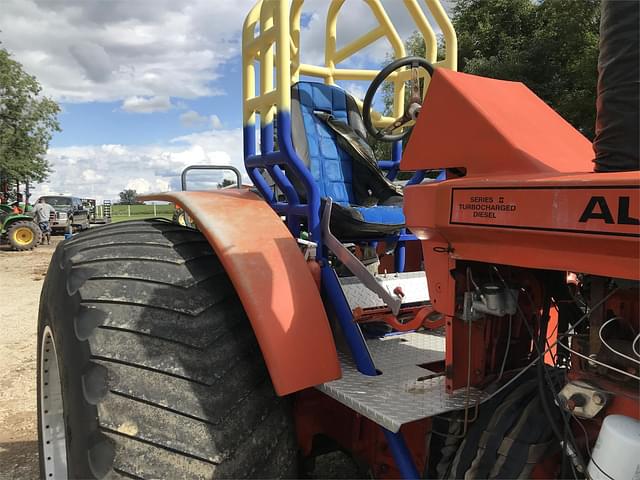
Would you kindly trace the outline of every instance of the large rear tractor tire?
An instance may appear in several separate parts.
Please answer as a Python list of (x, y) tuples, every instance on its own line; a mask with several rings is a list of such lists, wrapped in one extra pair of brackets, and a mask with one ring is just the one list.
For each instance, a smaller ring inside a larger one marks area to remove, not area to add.
[(38, 330), (38, 396), (39, 442), (42, 478), (193, 478), (204, 479), (257, 477), (264, 478), (296, 476), (297, 451), (289, 401), (276, 396), (252, 330), (240, 302), (223, 267), (200, 232), (158, 219), (114, 224), (85, 232), (59, 245), (50, 264), (41, 299)]
[(19, 220), (10, 225), (7, 230), (7, 238), (13, 250), (20, 251), (32, 250), (40, 244), (42, 237), (42, 233), (38, 225), (33, 222), (26, 220)]

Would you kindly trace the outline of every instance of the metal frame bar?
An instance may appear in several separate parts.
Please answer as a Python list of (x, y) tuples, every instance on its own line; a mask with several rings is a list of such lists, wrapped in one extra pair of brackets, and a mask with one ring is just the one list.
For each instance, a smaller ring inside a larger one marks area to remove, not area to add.
[(345, 297), (335, 272), (329, 264), (325, 263), (321, 269), (322, 290), (325, 296), (332, 299), (331, 303), (341, 328), (343, 334), (351, 352), (352, 357), (358, 371), (365, 375), (374, 376), (378, 374), (359, 325), (353, 319), (353, 315), (350, 307)]
[(394, 433), (384, 428), (382, 429), (399, 471), (403, 478), (408, 479), (419, 479), (421, 476), (417, 469), (401, 432)]
[[(389, 41), (397, 59), (406, 55), (403, 43), (388, 16), (381, 0), (364, 0), (378, 22), (376, 27), (341, 48), (337, 49), (337, 18), (346, 0), (330, 0), (325, 33), (325, 65), (313, 65), (300, 63), (300, 24), (303, 0), (268, 0), (259, 0), (246, 17), (243, 29), (244, 124), (255, 124), (255, 112), (265, 114), (276, 105), (278, 110), (289, 110), (290, 100), (289, 86), (303, 75), (319, 77), (327, 84), (334, 84), (336, 80), (371, 80), (378, 74), (377, 70), (341, 68), (337, 66), (380, 39), (385, 38)], [(406, 9), (425, 40), (426, 50), (425, 59), (433, 64), (453, 70), (457, 69), (457, 40), (455, 31), (439, 0), (425, 0), (426, 11), (417, 0), (403, 0)], [(404, 93), (400, 83), (408, 78), (410, 71), (392, 73), (389, 79), (397, 85), (394, 101), (394, 117), (386, 117), (377, 112), (372, 115), (378, 127), (389, 125), (404, 107)], [(437, 60), (437, 39), (430, 21), (435, 23), (444, 41), (444, 59)], [(256, 63), (260, 65), (260, 93), (256, 94)], [(272, 81), (274, 66), (276, 71), (276, 85)], [(256, 34), (258, 24), (260, 32)]]

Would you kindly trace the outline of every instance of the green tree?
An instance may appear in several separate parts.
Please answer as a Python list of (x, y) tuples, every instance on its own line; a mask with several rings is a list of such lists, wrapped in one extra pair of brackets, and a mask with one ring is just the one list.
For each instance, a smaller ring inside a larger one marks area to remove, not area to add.
[(45, 157), (53, 132), (61, 131), (56, 117), (60, 110), (56, 102), (41, 95), (41, 87), (36, 78), (24, 71), (21, 64), (14, 60), (5, 49), (0, 49), (0, 179), (36, 182), (44, 181), (50, 172), (50, 165)]
[[(458, 0), (454, 7), (452, 19), (458, 38), (459, 71), (498, 79), (520, 81), (524, 83), (575, 127), (588, 137), (593, 139), (595, 123), (595, 101), (596, 95), (600, 0)], [(424, 56), (425, 48), (422, 36), (416, 32), (405, 42), (408, 55)], [(389, 110), (392, 91), (387, 87), (384, 93), (385, 104)]]
[(119, 204), (132, 205), (139, 203), (137, 199), (138, 195), (136, 190), (132, 189), (126, 189), (118, 193), (120, 198)]

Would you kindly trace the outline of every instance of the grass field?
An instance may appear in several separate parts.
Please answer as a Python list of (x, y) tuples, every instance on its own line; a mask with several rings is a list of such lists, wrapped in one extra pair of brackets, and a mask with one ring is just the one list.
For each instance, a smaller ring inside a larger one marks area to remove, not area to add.
[[(138, 215), (154, 215), (154, 205), (112, 205), (112, 216), (127, 216), (130, 210), (131, 216)], [(172, 215), (174, 211), (174, 204), (166, 204), (164, 205), (156, 205), (155, 208), (156, 215), (166, 215), (164, 214)]]
[[(137, 220), (149, 218), (160, 217), (170, 219), (172, 218), (174, 210), (174, 204), (155, 205), (155, 212), (154, 209), (154, 205), (142, 205), (112, 205), (112, 222), (120, 222), (130, 220)], [(98, 214), (99, 216), (103, 213), (99, 207)]]
[(158, 213), (158, 215), (148, 214), (138, 214), (129, 216), (127, 215), (112, 215), (112, 223), (120, 222), (130, 220), (138, 220), (142, 219), (159, 217), (168, 219), (172, 219), (172, 213), (169, 214), (165, 213)]

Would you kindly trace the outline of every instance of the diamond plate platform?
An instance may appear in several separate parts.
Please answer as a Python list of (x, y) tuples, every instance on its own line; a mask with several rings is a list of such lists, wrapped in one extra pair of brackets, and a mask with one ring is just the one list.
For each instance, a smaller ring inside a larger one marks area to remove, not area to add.
[[(388, 336), (383, 338), (366, 340), (376, 367), (382, 374), (374, 377), (364, 375), (358, 372), (349, 355), (340, 353), (343, 378), (317, 386), (321, 391), (382, 426), (393, 432), (397, 432), (403, 424), (451, 411), (466, 408), (466, 389), (457, 390), (451, 394), (446, 393), (444, 376), (430, 377), (437, 374), (417, 365), (445, 360), (445, 340), (443, 332), (411, 332)], [(472, 406), (487, 395), (471, 387), (468, 404)]]
[[(401, 287), (404, 294), (402, 301), (402, 305), (425, 303), (429, 301), (429, 295), (425, 271), (418, 272), (409, 272), (385, 274), (379, 274), (374, 277), (392, 296), (393, 292), (396, 287)], [(351, 309), (353, 310), (358, 307), (363, 309), (384, 307), (385, 305), (381, 298), (374, 292), (368, 288), (355, 276), (340, 277), (339, 280), (346, 299)]]

